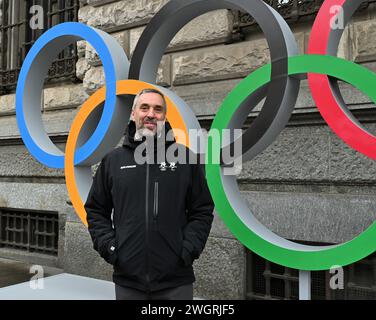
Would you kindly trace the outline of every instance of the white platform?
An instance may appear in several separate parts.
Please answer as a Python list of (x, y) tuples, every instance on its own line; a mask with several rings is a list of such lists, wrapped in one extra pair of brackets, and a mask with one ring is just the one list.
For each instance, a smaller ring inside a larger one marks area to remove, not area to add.
[(32, 289), (29, 281), (27, 282), (2, 288), (0, 288), (0, 300), (115, 300), (115, 290), (114, 283), (112, 282), (64, 273), (52, 276), (43, 279), (44, 289)]

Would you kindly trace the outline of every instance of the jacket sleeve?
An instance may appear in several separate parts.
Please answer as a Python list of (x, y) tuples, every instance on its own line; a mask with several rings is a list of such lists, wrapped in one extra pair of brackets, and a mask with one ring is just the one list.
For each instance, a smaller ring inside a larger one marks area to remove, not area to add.
[(200, 164), (192, 165), (192, 184), (187, 199), (187, 216), (188, 220), (183, 232), (183, 247), (181, 256), (186, 266), (187, 265), (192, 264), (193, 260), (198, 258), (203, 250), (210, 232), (213, 219), (214, 204), (205, 178), (204, 166)]
[(111, 215), (113, 206), (109, 182), (108, 167), (108, 159), (105, 157), (101, 162), (95, 174), (91, 188), (85, 204), (87, 215), (88, 229), (93, 242), (93, 247), (100, 255), (103, 258), (110, 264), (114, 264), (116, 259), (116, 250), (115, 232), (112, 226), (112, 222)]

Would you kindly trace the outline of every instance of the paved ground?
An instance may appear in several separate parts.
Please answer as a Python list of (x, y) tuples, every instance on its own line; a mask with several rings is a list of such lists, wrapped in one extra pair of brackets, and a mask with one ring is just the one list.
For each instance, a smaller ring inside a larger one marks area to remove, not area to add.
[(43, 279), (42, 285), (39, 289), (31, 287), (29, 282), (27, 282), (2, 288), (0, 288), (0, 301), (3, 300), (115, 300), (115, 290), (113, 282), (101, 280), (64, 273), (48, 277)]
[[(30, 280), (35, 273), (30, 273), (30, 267), (33, 265), (22, 262), (0, 258), (0, 288), (20, 283), (25, 282)], [(55, 268), (47, 267), (43, 267), (44, 277), (47, 277), (53, 275), (59, 274), (63, 272), (63, 270)]]

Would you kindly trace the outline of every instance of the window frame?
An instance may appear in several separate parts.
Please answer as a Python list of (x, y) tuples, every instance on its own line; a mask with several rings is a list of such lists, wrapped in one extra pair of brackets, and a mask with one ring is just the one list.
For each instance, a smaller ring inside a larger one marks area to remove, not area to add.
[[(3, 0), (1, 5), (2, 15), (0, 29), (0, 94), (7, 94), (15, 91), (19, 73), (23, 62), (29, 50), (41, 34), (56, 24), (71, 21), (78, 21), (79, 0)], [(63, 81), (78, 82), (76, 75), (76, 63), (78, 59), (77, 49), (77, 45), (72, 45), (59, 54), (52, 64), (48, 72), (46, 82), (50, 83)], [(44, 24), (43, 29), (32, 30), (29, 25), (30, 19), (33, 15), (29, 13), (32, 5), (41, 5), (44, 10)]]

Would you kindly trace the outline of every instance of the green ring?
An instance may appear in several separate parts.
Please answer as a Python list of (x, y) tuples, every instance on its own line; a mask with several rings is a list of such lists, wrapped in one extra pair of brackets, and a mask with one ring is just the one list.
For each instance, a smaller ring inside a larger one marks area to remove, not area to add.
[[(255, 253), (272, 262), (288, 267), (303, 270), (327, 270), (336, 265), (343, 266), (356, 262), (373, 253), (376, 249), (376, 226), (375, 222), (363, 232), (350, 241), (338, 245), (327, 247), (306, 246), (308, 251), (289, 249), (265, 240), (244, 224), (232, 207), (224, 190), (219, 161), (219, 147), (211, 148), (214, 142), (209, 131), (209, 136), (206, 155), (206, 175), (209, 188), (214, 201), (217, 212), (229, 229), (240, 242)], [(329, 75), (349, 83), (367, 95), (372, 101), (376, 103), (376, 77), (374, 73), (359, 65), (333, 56), (315, 55), (302, 55), (289, 58), (289, 75), (315, 73)], [(270, 81), (270, 63), (258, 69), (239, 83), (223, 102), (212, 124), (210, 131), (226, 129), (234, 113), (241, 104), (243, 100), (256, 90)], [(220, 145), (222, 145), (222, 137), (220, 137)]]

